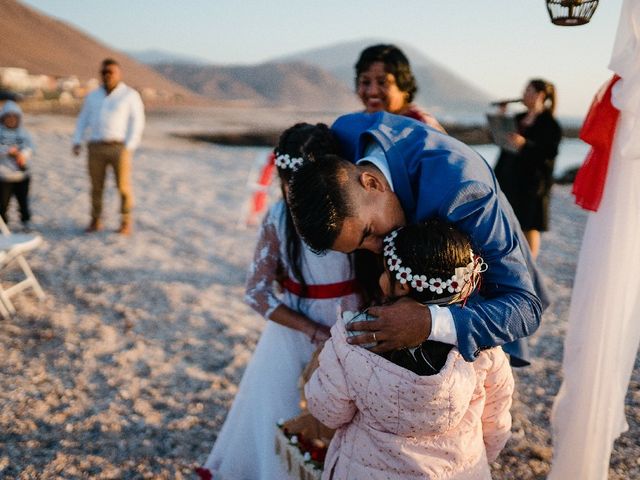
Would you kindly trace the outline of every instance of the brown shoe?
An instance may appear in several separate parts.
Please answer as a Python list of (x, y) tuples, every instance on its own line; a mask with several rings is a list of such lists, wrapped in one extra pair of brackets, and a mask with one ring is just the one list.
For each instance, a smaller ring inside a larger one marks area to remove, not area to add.
[(93, 219), (90, 224), (85, 230), (85, 233), (92, 233), (97, 232), (102, 230), (103, 228), (102, 222), (98, 219)]
[(120, 226), (120, 227), (117, 231), (117, 233), (123, 235), (127, 235), (125, 236), (131, 235), (132, 231), (132, 226), (130, 221), (123, 221)]

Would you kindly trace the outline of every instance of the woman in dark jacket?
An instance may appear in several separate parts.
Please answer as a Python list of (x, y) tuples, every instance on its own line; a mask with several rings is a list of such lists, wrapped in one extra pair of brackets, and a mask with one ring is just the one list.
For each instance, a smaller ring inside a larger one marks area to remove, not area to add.
[(541, 79), (530, 80), (524, 92), (522, 101), (528, 110), (515, 116), (519, 132), (510, 134), (508, 140), (512, 151), (503, 149), (495, 167), (495, 174), (502, 189), (512, 206), (531, 249), (534, 259), (538, 255), (540, 247), (540, 231), (548, 231), (550, 193), (553, 180), (553, 170), (562, 133), (559, 125), (553, 115), (555, 107), (555, 88), (553, 84)]

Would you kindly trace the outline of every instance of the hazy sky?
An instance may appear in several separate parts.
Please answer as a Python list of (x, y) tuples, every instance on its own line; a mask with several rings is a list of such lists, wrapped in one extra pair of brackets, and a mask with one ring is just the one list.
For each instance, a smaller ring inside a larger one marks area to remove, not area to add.
[(558, 92), (558, 115), (583, 116), (596, 90), (611, 75), (607, 68), (623, 0), (602, 0), (589, 24), (577, 27), (556, 27), (549, 20), (544, 0), (350, 0), (108, 0), (27, 0), (26, 3), (76, 26), (112, 47), (123, 50), (158, 49), (200, 57), (220, 64), (242, 64), (262, 62), (277, 56), (355, 39), (372, 38), (412, 45), (433, 60), (470, 81), (496, 98), (519, 96), (528, 79), (541, 76), (555, 82)]

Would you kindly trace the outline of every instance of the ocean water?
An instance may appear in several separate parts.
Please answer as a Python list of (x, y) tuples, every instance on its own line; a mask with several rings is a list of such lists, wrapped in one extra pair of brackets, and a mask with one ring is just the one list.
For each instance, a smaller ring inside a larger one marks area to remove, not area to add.
[[(559, 178), (568, 170), (578, 167), (582, 164), (588, 152), (590, 147), (580, 139), (574, 138), (563, 138), (560, 145), (559, 150), (554, 169), (554, 177)], [(485, 160), (493, 167), (497, 161), (499, 154), (499, 148), (493, 144), (487, 144), (483, 145), (474, 145), (470, 147), (482, 155)], [(256, 171), (255, 176), (259, 168), (263, 165), (264, 159), (270, 152), (271, 148), (261, 147), (240, 147), (255, 150), (256, 159), (255, 164), (252, 168)], [(229, 147), (233, 149), (239, 147)]]
[[(574, 138), (563, 138), (559, 148), (559, 153), (556, 159), (554, 171), (554, 177), (560, 177), (568, 170), (578, 167), (582, 164), (588, 152), (590, 147), (580, 139)], [(490, 144), (485, 145), (476, 145), (472, 147), (482, 155), (493, 168), (499, 155), (499, 149), (496, 145)]]
[[(486, 125), (486, 114), (496, 110), (489, 109), (485, 112), (461, 113), (456, 112), (450, 113), (438, 113), (436, 116), (441, 123), (455, 124), (471, 126), (475, 126)], [(562, 127), (580, 128), (584, 120), (584, 117), (568, 116), (558, 116), (556, 118)], [(523, 109), (515, 107), (517, 108), (508, 110), (510, 114), (514, 114)]]

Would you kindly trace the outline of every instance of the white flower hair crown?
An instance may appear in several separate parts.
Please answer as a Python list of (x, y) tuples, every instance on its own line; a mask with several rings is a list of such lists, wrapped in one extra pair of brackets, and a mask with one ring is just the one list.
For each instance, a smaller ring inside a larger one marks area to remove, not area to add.
[(300, 157), (291, 157), (287, 154), (283, 154), (277, 153), (275, 160), (275, 164), (278, 168), (285, 169), (290, 169), (296, 171), (303, 163), (304, 159)]
[(478, 283), (479, 274), (487, 270), (487, 265), (482, 258), (470, 250), (470, 254), (471, 262), (463, 267), (456, 267), (454, 273), (450, 278), (444, 279), (438, 277), (434, 278), (428, 278), (424, 275), (412, 272), (410, 268), (404, 266), (402, 261), (396, 252), (395, 239), (400, 229), (393, 231), (384, 238), (384, 247), (383, 251), (385, 262), (389, 271), (395, 273), (395, 278), (402, 284), (408, 284), (418, 292), (422, 292), (427, 289), (439, 295), (448, 292), (451, 296), (452, 301), (456, 301), (460, 299), (458, 294), (461, 294), (467, 285), (470, 283), (472, 288), (467, 290), (465, 298), (471, 293)]

